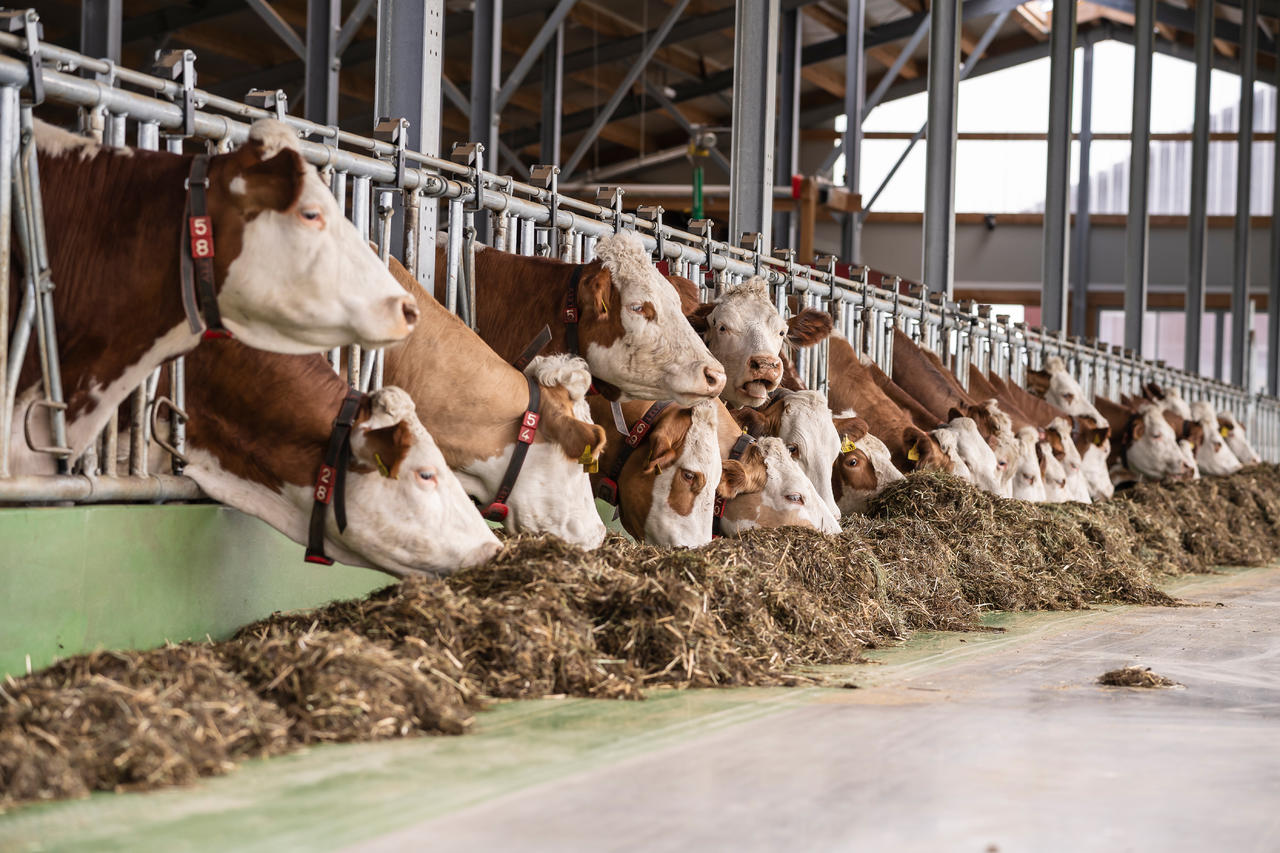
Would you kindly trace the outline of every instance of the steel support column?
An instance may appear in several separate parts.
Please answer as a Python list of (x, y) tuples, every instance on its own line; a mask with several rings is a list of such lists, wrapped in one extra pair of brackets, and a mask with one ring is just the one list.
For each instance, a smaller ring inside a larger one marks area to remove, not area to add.
[(934, 2), (931, 8), (929, 47), (925, 206), (923, 229), (923, 280), (930, 291), (945, 293), (948, 297), (953, 293), (955, 220), (954, 211), (956, 120), (957, 115), (959, 35), (959, 2)]
[(1067, 295), (1070, 167), (1074, 52), (1076, 37), (1076, 2), (1060, 2), (1053, 5), (1050, 53), (1050, 70), (1046, 192), (1043, 229), (1042, 295), (1042, 327), (1053, 332), (1067, 329)]
[(544, 51), (542, 61), (542, 88), (540, 137), (540, 153), (538, 164), (560, 165), (560, 152), (563, 78), (564, 35), (564, 25), (560, 24)]
[[(787, 186), (799, 168), (799, 119), (802, 36), (801, 18), (799, 8), (781, 12), (781, 31), (779, 61), (779, 102), (775, 159), (775, 185)], [(795, 212), (782, 210), (773, 213), (773, 238), (775, 245), (796, 248), (793, 230)], [(812, 258), (796, 258), (802, 263), (810, 263)]]
[(1232, 294), (1232, 345), (1231, 382), (1239, 386), (1245, 381), (1249, 354), (1248, 323), (1248, 295), (1250, 279), (1249, 258), (1250, 232), (1250, 204), (1253, 128), (1254, 83), (1256, 78), (1257, 30), (1257, 0), (1241, 0), (1240, 95), (1237, 159), (1236, 208), (1234, 239)]
[(122, 0), (81, 0), (80, 39), (80, 53), (93, 58), (104, 58), (118, 63), (121, 58), (121, 44)]
[[(440, 130), (444, 0), (378, 0), (375, 107), (379, 117), (402, 118), (409, 120), (407, 148), (435, 156), (440, 156)], [(412, 271), (428, 292), (433, 292), (437, 209), (437, 199), (423, 197), (418, 200), (416, 246)], [(398, 254), (402, 251), (403, 215), (398, 210), (396, 225), (392, 230), (392, 251)]]
[(729, 237), (735, 244), (742, 232), (760, 232), (765, 252), (771, 248), (773, 167), (778, 43), (780, 17), (779, 0), (737, 0), (735, 20), (734, 75), (732, 111)]
[(1207, 207), (1210, 119), (1210, 86), (1213, 57), (1214, 2), (1197, 3), (1194, 52), (1196, 67), (1194, 102), (1194, 119), (1192, 137), (1190, 204), (1188, 226), (1188, 265), (1185, 310), (1184, 369), (1192, 373), (1201, 372), (1200, 356), (1207, 267)]
[[(1271, 260), (1269, 275), (1267, 378), (1267, 393), (1273, 396), (1280, 396), (1280, 204), (1276, 204), (1280, 197), (1280, 138), (1273, 142), (1273, 191), (1271, 217)], [(1280, 115), (1280, 69), (1280, 63), (1276, 63), (1274, 83), (1276, 87), (1277, 99), (1272, 115)]]
[(1135, 0), (1133, 96), (1129, 190), (1129, 205), (1126, 230), (1125, 287), (1124, 307), (1125, 317), (1125, 331), (1124, 346), (1142, 355), (1144, 314), (1147, 298), (1148, 258), (1148, 188), (1149, 178), (1153, 37), (1155, 0)]
[[(865, 0), (848, 0), (848, 14), (846, 36), (844, 109), (846, 122), (843, 144), (845, 163), (844, 187), (854, 195), (860, 191), (860, 177), (862, 132), (865, 98)], [(861, 262), (860, 240), (862, 219), (854, 212), (845, 214), (841, 223), (841, 243), (840, 256), (846, 263), (857, 264)]]
[(494, 107), (500, 81), (501, 42), (502, 36), (502, 0), (474, 0), (473, 16), (469, 130), (470, 141), (484, 143), (487, 163), (497, 164), (498, 151), (497, 138), (498, 122)]
[(324, 125), (338, 124), (338, 102), (340, 62), (336, 50), (337, 38), (341, 24), (341, 0), (308, 0), (307, 5), (305, 100), (304, 113), (306, 119)]
[(1075, 223), (1073, 235), (1076, 248), (1070, 312), (1071, 320), (1069, 330), (1072, 335), (1085, 336), (1087, 327), (1091, 216), (1091, 163), (1094, 42), (1087, 39), (1082, 46), (1082, 71), (1081, 116)]

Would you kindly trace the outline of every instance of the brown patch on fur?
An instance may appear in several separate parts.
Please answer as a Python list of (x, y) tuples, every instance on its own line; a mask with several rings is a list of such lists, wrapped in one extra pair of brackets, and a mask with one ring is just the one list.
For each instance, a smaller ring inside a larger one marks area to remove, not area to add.
[(393, 479), (398, 478), (401, 466), (414, 444), (412, 430), (407, 423), (401, 421), (393, 425), (366, 432), (359, 448), (353, 444), (351, 470), (363, 473), (386, 470), (386, 475)]
[[(875, 470), (868, 455), (861, 449), (855, 446), (854, 450), (840, 453), (833, 465), (833, 476), (832, 481), (834, 498), (839, 504), (846, 490), (854, 492), (873, 492), (878, 482)], [(856, 443), (869, 433), (869, 425), (861, 417), (833, 419), (842, 440), (847, 439)]]
[(702, 473), (681, 468), (673, 479), (668, 491), (667, 502), (668, 506), (680, 516), (687, 517), (692, 513), (696, 499), (706, 485), (706, 478)]

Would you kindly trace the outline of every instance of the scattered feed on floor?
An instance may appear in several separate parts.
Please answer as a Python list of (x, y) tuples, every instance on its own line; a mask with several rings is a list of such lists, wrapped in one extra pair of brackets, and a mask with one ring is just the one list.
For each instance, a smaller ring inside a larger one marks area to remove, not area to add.
[(1112, 686), (1146, 688), (1161, 688), (1182, 687), (1180, 683), (1151, 671), (1150, 667), (1134, 666), (1129, 666), (1109, 671), (1099, 677), (1098, 684)]

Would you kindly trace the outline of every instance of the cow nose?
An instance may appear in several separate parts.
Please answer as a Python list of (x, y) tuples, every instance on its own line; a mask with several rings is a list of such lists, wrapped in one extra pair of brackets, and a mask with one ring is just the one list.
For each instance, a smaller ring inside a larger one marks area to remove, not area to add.
[(474, 549), (465, 556), (461, 562), (461, 568), (467, 568), (482, 565), (488, 562), (501, 552), (502, 547), (498, 542), (494, 541), (485, 544)]
[(766, 355), (764, 356), (755, 356), (751, 358), (749, 363), (752, 370), (759, 371), (768, 371), (781, 370), (782, 365), (780, 359)]
[(725, 372), (721, 369), (708, 365), (703, 368), (703, 376), (708, 388), (712, 394), (717, 394), (724, 388), (725, 380)]
[(420, 317), (420, 312), (415, 300), (409, 296), (405, 296), (401, 304), (401, 311), (407, 326), (410, 331), (414, 328)]

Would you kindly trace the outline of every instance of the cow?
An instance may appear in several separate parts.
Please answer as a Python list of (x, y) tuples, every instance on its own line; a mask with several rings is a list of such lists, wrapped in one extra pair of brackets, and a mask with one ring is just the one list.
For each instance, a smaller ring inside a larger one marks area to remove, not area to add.
[(807, 307), (788, 320), (784, 320), (770, 296), (768, 283), (762, 278), (753, 278), (729, 287), (711, 303), (701, 303), (691, 308), (691, 300), (696, 300), (697, 288), (692, 281), (676, 276), (667, 276), (680, 294), (683, 309), (690, 323), (706, 342), (711, 353), (725, 367), (727, 379), (721, 396), (731, 406), (758, 407), (767, 404), (771, 393), (778, 389), (784, 373), (784, 359), (789, 349), (813, 346), (831, 333), (832, 323), (830, 315)]
[(1231, 412), (1225, 410), (1218, 413), (1218, 419), (1219, 433), (1226, 439), (1228, 446), (1244, 466), (1253, 465), (1263, 462), (1260, 456), (1248, 440), (1243, 427)]
[(904, 479), (904, 475), (893, 465), (889, 449), (880, 439), (871, 434), (868, 423), (851, 412), (842, 412), (832, 419), (841, 440), (841, 452), (834, 465), (832, 475), (833, 493), (841, 515), (866, 512), (869, 500), (893, 483)]
[(770, 436), (780, 438), (791, 455), (804, 471), (834, 518), (839, 518), (840, 511), (833, 493), (831, 471), (841, 448), (841, 439), (832, 420), (826, 396), (817, 391), (790, 391), (783, 389), (774, 393), (771, 403), (761, 408), (741, 408), (732, 411), (735, 419), (748, 433), (756, 437)]
[(1107, 420), (1096, 405), (1090, 402), (1076, 379), (1070, 375), (1063, 360), (1057, 356), (1052, 356), (1046, 359), (1042, 370), (1027, 369), (1026, 374), (1027, 385), (1029, 390), (1070, 415), (1088, 415), (1095, 418), (1099, 423)]
[[(154, 151), (110, 148), (39, 122), (35, 132), (61, 368), (66, 408), (66, 444), (73, 458), (83, 453), (125, 397), (164, 361), (194, 348), (200, 340), (201, 319), (184, 311), (181, 237), (190, 227), (200, 233), (190, 248), (201, 256), (194, 268), (210, 272), (222, 327), (247, 346), (284, 353), (309, 353), (352, 342), (376, 348), (405, 338), (417, 320), (416, 309), (350, 223), (315, 170), (301, 158), (297, 135), (283, 123), (264, 119), (251, 126), (248, 141), (237, 150), (208, 158), (207, 218), (188, 224), (186, 213), (194, 156)], [(53, 458), (27, 451), (21, 425), (41, 393), (39, 359), (27, 357), (20, 375), (11, 445), (16, 473), (53, 472)], [(12, 264), (8, 316), (18, 317), (21, 264)], [(35, 439), (51, 445), (43, 417), (33, 417)]]
[(1052, 503), (1060, 503), (1072, 500), (1072, 492), (1069, 488), (1067, 473), (1063, 464), (1055, 454), (1054, 446), (1048, 440), (1036, 442), (1036, 456), (1039, 461), (1041, 475), (1045, 496), (1044, 501)]
[[(255, 351), (233, 340), (210, 340), (186, 356), (187, 474), (212, 498), (261, 519), (295, 541), (306, 545), (317, 479), (335, 421), (349, 388), (321, 355), (291, 356)], [(347, 565), (372, 567), (400, 577), (419, 572), (439, 574), (486, 562), (501, 549), (416, 415), (413, 400), (400, 388), (386, 387), (362, 399), (350, 437), (351, 456), (346, 475), (346, 530), (339, 531), (333, 508), (325, 512), (324, 547), (329, 556)]]
[(1020, 452), (1015, 462), (1011, 479), (1009, 497), (1030, 502), (1044, 502), (1048, 500), (1047, 485), (1044, 475), (1045, 471), (1045, 457), (1040, 445), (1038, 430), (1030, 426), (1023, 426), (1018, 429), (1015, 436), (1020, 446)]
[(884, 386), (893, 384), (868, 356), (857, 354), (850, 343), (842, 337), (831, 335), (828, 352), (829, 406), (835, 411), (855, 411), (868, 423), (872, 435), (881, 440), (890, 451), (894, 467), (901, 471), (928, 470), (951, 471), (954, 463), (935, 437), (925, 430), (936, 428), (936, 420), (926, 428), (920, 427), (887, 393)]
[(931, 437), (946, 456), (950, 464), (950, 473), (963, 481), (973, 483), (975, 479), (960, 451), (959, 441), (960, 433), (946, 426), (942, 426), (931, 431)]
[(1114, 439), (1112, 443), (1112, 480), (1139, 479), (1157, 480), (1194, 476), (1196, 467), (1187, 461), (1178, 445), (1179, 437), (1164, 416), (1162, 408), (1157, 404), (1144, 400), (1140, 401), (1134, 409), (1101, 397), (1097, 397), (1092, 405), (1105, 416)]
[(1197, 401), (1189, 405), (1189, 413), (1193, 421), (1201, 427), (1203, 437), (1196, 454), (1196, 463), (1202, 474), (1213, 476), (1223, 476), (1240, 470), (1242, 463), (1230, 448), (1225, 437), (1219, 431), (1217, 414), (1211, 404), (1205, 401)]
[[(957, 415), (936, 431), (935, 435), (944, 429), (954, 432), (956, 437), (956, 451), (970, 473), (974, 485), (983, 490), (1002, 496), (1011, 496), (1011, 476), (1007, 477), (1008, 468), (1002, 468), (992, 447), (980, 432), (974, 419)], [(1019, 470), (1019, 466), (1015, 464), (1012, 469)]]
[(1113, 436), (1109, 422), (1094, 403), (1090, 402), (1076, 379), (1067, 372), (1065, 362), (1059, 357), (1053, 356), (1046, 359), (1043, 370), (1028, 369), (1026, 376), (1029, 393), (1010, 383), (1007, 388), (1016, 396), (1024, 394), (1044, 401), (1072, 418), (1074, 436), (1081, 456), (1083, 472), (1093, 501), (1110, 498), (1115, 490), (1109, 470)]
[[(422, 320), (406, 342), (385, 352), (385, 382), (405, 388), (417, 405), (418, 416), (435, 439), (445, 459), (471, 497), (488, 509), (505, 481), (531, 395), (526, 376), (506, 362), (457, 317), (431, 298), (398, 260), (390, 258), (391, 274), (419, 304)], [(564, 354), (535, 357), (524, 372), (539, 386), (538, 422), (525, 457), (503, 502), (507, 512), (496, 511), (506, 531), (549, 532), (572, 544), (589, 549), (600, 545), (605, 535), (585, 468), (597, 464), (606, 440), (605, 430), (593, 423), (585, 397), (591, 380), (585, 361)]]
[[(625, 230), (598, 241), (595, 260), (587, 264), (572, 264), (553, 259), (515, 255), (483, 247), (475, 252), (476, 315), (479, 334), (504, 360), (514, 360), (547, 325), (553, 334), (545, 352), (578, 355), (587, 360), (597, 389), (611, 399), (673, 399), (685, 404), (718, 396), (725, 386), (725, 372), (684, 317), (677, 294), (654, 266), (637, 233)], [(437, 246), (435, 298), (443, 303), (447, 267), (445, 247)]]

